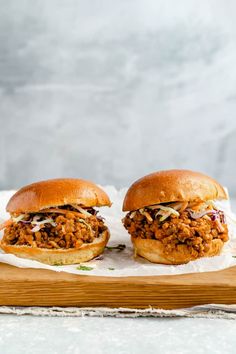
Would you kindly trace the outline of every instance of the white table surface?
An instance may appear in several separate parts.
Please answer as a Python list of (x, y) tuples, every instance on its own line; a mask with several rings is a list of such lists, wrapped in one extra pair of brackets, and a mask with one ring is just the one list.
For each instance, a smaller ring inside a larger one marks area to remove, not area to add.
[[(61, 317), (42, 317), (7, 315), (0, 315), (0, 354), (94, 354), (106, 354), (121, 353), (144, 354), (160, 353), (164, 354), (207, 353), (211, 354), (214, 353), (236, 353), (236, 321), (232, 320), (218, 319), (162, 318), (137, 318), (133, 319), (84, 317), (85, 318)], [(232, 201), (233, 210), (236, 210), (236, 200)]]
[(42, 354), (77, 354), (81, 353), (86, 354), (92, 354), (133, 353), (137, 354), (168, 353), (220, 353), (236, 353), (236, 321), (219, 319), (164, 319), (141, 318), (131, 319), (109, 318), (63, 318), (3, 315), (0, 318), (0, 354)]

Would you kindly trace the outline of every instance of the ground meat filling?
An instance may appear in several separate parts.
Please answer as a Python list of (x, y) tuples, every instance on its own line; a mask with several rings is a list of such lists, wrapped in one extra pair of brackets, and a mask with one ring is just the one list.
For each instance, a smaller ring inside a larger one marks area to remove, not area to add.
[(66, 249), (71, 248), (79, 248), (84, 243), (90, 243), (100, 236), (103, 231), (107, 230), (102, 218), (96, 215), (97, 212), (91, 208), (86, 210), (90, 213), (90, 216), (78, 213), (73, 207), (67, 206), (63, 210), (63, 215), (58, 212), (37, 213), (37, 221), (50, 219), (52, 223), (41, 224), (38, 231), (31, 231), (35, 227), (30, 222), (35, 215), (36, 214), (29, 214), (25, 215), (23, 220), (18, 222), (12, 222), (4, 230), (3, 242), (12, 245), (16, 245), (20, 246), (24, 245), (34, 247), (53, 249), (64, 248)]
[(167, 219), (162, 222), (161, 223), (160, 218), (155, 218), (156, 210), (145, 210), (141, 209), (141, 213), (139, 209), (135, 213), (129, 212), (123, 220), (124, 225), (133, 238), (139, 237), (145, 239), (153, 239), (161, 241), (163, 244), (165, 253), (168, 254), (172, 252), (176, 249), (178, 245), (183, 244), (187, 245), (189, 250), (195, 258), (203, 256), (205, 252), (207, 252), (213, 239), (219, 239), (224, 242), (228, 241), (228, 229), (226, 223), (221, 223), (219, 229), (219, 221), (213, 221), (208, 215), (195, 219), (191, 218), (190, 213), (187, 211), (179, 212), (179, 216), (171, 214)]

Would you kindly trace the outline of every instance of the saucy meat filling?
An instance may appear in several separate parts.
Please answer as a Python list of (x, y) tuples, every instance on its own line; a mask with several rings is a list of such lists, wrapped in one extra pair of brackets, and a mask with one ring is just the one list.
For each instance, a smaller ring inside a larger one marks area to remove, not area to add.
[(108, 230), (101, 217), (97, 216), (97, 212), (92, 208), (77, 207), (68, 205), (61, 207), (45, 209), (37, 213), (14, 215), (10, 221), (8, 221), (4, 231), (3, 242), (12, 245), (27, 246), (52, 249), (65, 248), (78, 248), (84, 243), (90, 243), (100, 236), (103, 231)]
[(128, 213), (123, 220), (124, 227), (126, 228), (131, 236), (135, 238), (139, 237), (145, 239), (152, 239), (161, 241), (164, 246), (164, 250), (166, 254), (173, 252), (178, 245), (185, 244), (193, 256), (199, 257), (209, 250), (212, 240), (219, 239), (225, 242), (229, 240), (227, 226), (223, 212), (215, 208), (211, 205), (206, 205), (202, 204), (189, 207), (189, 203), (172, 203), (167, 205), (162, 205), (152, 206), (136, 210)]

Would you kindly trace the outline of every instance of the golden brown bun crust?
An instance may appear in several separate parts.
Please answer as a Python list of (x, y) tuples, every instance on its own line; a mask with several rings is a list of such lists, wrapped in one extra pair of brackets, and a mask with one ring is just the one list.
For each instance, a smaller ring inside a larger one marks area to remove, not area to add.
[(129, 211), (139, 209), (149, 205), (177, 201), (202, 201), (218, 199), (227, 199), (227, 196), (222, 186), (215, 180), (201, 173), (188, 170), (167, 170), (150, 174), (134, 182), (128, 190), (125, 197), (123, 205), (123, 211)]
[[(131, 237), (134, 247), (135, 255), (139, 255), (154, 263), (173, 265), (184, 264), (194, 260), (196, 260), (196, 258), (192, 256), (186, 245), (182, 244), (183, 245), (178, 245), (176, 250), (169, 254), (165, 254), (163, 245), (161, 241), (150, 239), (135, 238)], [(222, 249), (224, 244), (222, 240), (218, 239), (214, 239), (211, 243), (209, 251), (205, 252), (204, 257), (210, 257), (220, 255)]]
[(0, 246), (6, 253), (10, 253), (15, 255), (21, 258), (25, 258), (38, 261), (44, 263), (51, 265), (63, 265), (76, 264), (89, 261), (102, 253), (109, 239), (109, 231), (105, 230), (95, 241), (89, 244), (84, 244), (78, 249), (72, 249), (74, 248), (66, 249), (49, 249), (43, 248), (24, 246), (20, 246), (10, 245), (5, 243), (1, 240)]
[(6, 210), (10, 213), (17, 213), (36, 212), (42, 209), (70, 204), (79, 204), (88, 207), (110, 206), (111, 204), (109, 197), (100, 187), (91, 182), (80, 179), (68, 179), (53, 179), (39, 182), (28, 185), (22, 188), (12, 196), (7, 205)]

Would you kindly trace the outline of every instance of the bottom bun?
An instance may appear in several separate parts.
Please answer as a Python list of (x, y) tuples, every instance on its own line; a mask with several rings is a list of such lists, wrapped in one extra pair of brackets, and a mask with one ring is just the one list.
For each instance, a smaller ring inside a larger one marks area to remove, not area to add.
[[(139, 255), (153, 263), (172, 265), (184, 264), (199, 258), (194, 257), (190, 252), (187, 245), (182, 244), (177, 246), (177, 249), (168, 254), (165, 253), (163, 244), (159, 240), (136, 238), (132, 237), (132, 242), (134, 246), (135, 255)], [(224, 245), (223, 241), (219, 239), (214, 239), (210, 245), (210, 249), (206, 252), (200, 257), (210, 257), (219, 255)]]
[(63, 265), (76, 264), (88, 261), (99, 255), (103, 252), (106, 245), (109, 239), (110, 234), (108, 230), (104, 230), (102, 234), (91, 243), (87, 244), (84, 243), (80, 248), (76, 249), (72, 248), (66, 249), (49, 249), (36, 247), (24, 246), (20, 246), (10, 245), (5, 243), (1, 240), (0, 246), (6, 253), (10, 253), (16, 255), (17, 257), (30, 259), (51, 265)]

